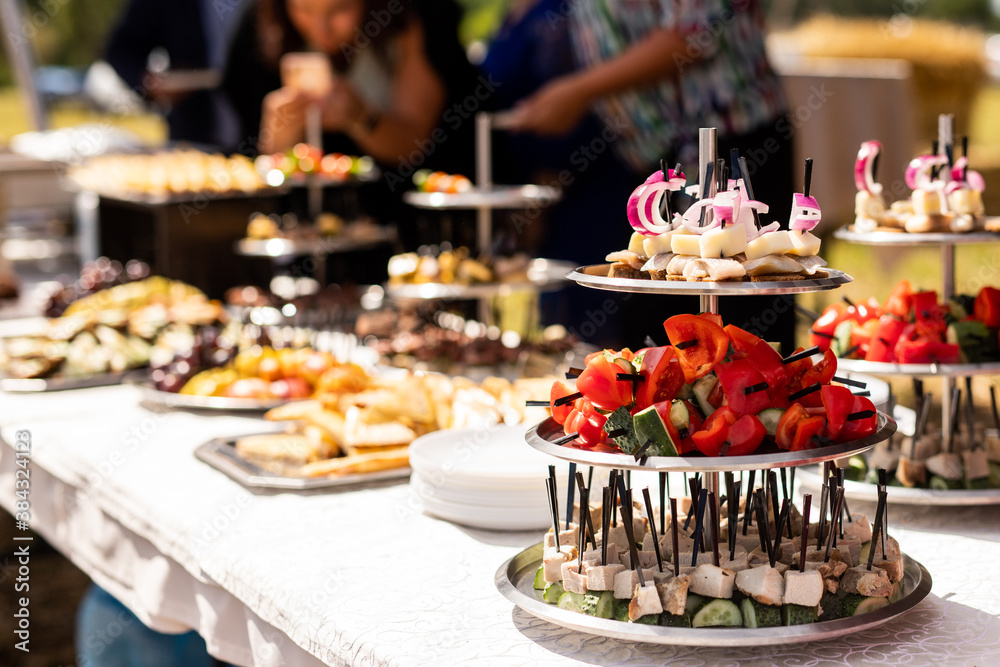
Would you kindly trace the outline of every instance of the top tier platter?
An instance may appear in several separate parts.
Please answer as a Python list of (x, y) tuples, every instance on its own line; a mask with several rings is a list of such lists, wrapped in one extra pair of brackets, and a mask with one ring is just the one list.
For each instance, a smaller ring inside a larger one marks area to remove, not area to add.
[(1000, 233), (981, 231), (965, 233), (927, 233), (889, 232), (880, 231), (870, 232), (857, 232), (845, 226), (838, 229), (832, 234), (835, 238), (853, 243), (866, 245), (895, 247), (916, 246), (964, 245), (994, 243), (1000, 242)]
[(890, 417), (879, 411), (877, 431), (865, 439), (794, 452), (781, 450), (772, 444), (764, 444), (752, 455), (742, 456), (706, 457), (699, 453), (678, 457), (651, 456), (637, 461), (633, 456), (619, 452), (601, 452), (577, 448), (570, 445), (558, 445), (553, 442), (564, 435), (563, 427), (550, 418), (529, 429), (524, 437), (530, 446), (544, 453), (580, 464), (632, 470), (688, 472), (719, 472), (793, 467), (848, 457), (860, 453), (889, 438), (896, 430), (896, 422)]
[(792, 281), (752, 282), (725, 281), (721, 282), (651, 280), (607, 277), (611, 264), (601, 264), (579, 267), (566, 276), (584, 287), (620, 292), (674, 295), (714, 295), (725, 296), (729, 295), (758, 296), (792, 294), (831, 290), (854, 280), (851, 276), (838, 270), (826, 269), (828, 278), (812, 278)]
[(552, 187), (535, 185), (507, 186), (494, 185), (486, 189), (475, 189), (469, 192), (457, 193), (427, 192), (411, 191), (404, 193), (403, 198), (405, 202), (418, 208), (431, 209), (444, 209), (469, 210), (483, 208), (518, 209), (534, 206), (548, 206), (562, 199), (560, 191)]

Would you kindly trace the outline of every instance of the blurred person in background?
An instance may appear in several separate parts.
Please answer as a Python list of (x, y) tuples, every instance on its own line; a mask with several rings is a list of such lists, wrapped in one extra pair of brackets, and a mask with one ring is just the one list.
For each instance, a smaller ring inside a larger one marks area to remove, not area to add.
[[(476, 76), (458, 40), (459, 10), (451, 0), (262, 0), (245, 11), (231, 46), (223, 86), (240, 119), (241, 133), (250, 149), (263, 153), (283, 151), (304, 140), (309, 106), (318, 105), (322, 113), (323, 150), (373, 156), (384, 168), (396, 168), (415, 150), (425, 149), (434, 129), (440, 127), (446, 107), (473, 91)], [(326, 91), (321, 97), (282, 80), (282, 59), (289, 53), (314, 51), (326, 55), (333, 75), (319, 86)], [(431, 160), (437, 169), (455, 169), (449, 157), (456, 154), (458, 141), (438, 141)]]
[[(728, 160), (730, 148), (739, 148), (748, 161), (756, 197), (772, 207), (766, 218), (787, 221), (793, 189), (792, 143), (781, 84), (765, 55), (763, 14), (757, 0), (578, 0), (559, 4), (559, 11), (545, 13), (546, 22), (556, 30), (564, 25), (570, 37), (575, 69), (553, 78), (516, 103), (512, 124), (517, 131), (548, 137), (565, 135), (582, 126), (593, 113), (603, 122), (602, 135), (572, 152), (566, 199), (551, 211), (543, 255), (586, 263), (601, 263), (606, 253), (626, 247), (630, 231), (624, 211), (628, 196), (664, 160), (671, 165), (681, 161), (690, 183), (697, 181), (698, 128), (718, 127), (718, 155)], [(617, 331), (611, 323), (599, 326), (594, 341), (605, 344), (629, 334), (628, 343), (639, 344), (648, 333), (662, 340), (657, 322), (674, 312), (697, 310), (697, 304), (672, 299), (667, 312), (662, 307), (665, 301), (633, 296), (619, 306), (627, 309), (613, 318), (590, 309), (606, 302), (606, 294), (589, 307), (577, 308), (573, 315), (580, 321), (628, 320), (630, 332)], [(751, 313), (771, 305), (753, 300), (723, 300), (723, 316), (738, 325), (748, 320)], [(789, 315), (762, 334), (789, 347), (793, 342), (793, 322)]]
[[(129, 0), (110, 35), (104, 57), (129, 88), (165, 111), (170, 141), (185, 141), (213, 145), (225, 145), (234, 141), (232, 114), (220, 92), (214, 89), (225, 58), (226, 44), (240, 0), (229, 3), (220, 3), (213, 0), (177, 0), (171, 3), (152, 0)], [(170, 74), (197, 73), (202, 81), (185, 84)]]

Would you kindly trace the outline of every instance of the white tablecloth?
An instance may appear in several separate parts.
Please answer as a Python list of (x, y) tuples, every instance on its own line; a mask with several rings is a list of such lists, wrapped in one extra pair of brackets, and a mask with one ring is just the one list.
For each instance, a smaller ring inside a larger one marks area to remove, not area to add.
[(15, 430), (32, 432), (32, 526), (154, 628), (171, 633), (194, 627), (206, 638), (210, 651), (221, 659), (249, 665), (571, 664), (730, 664), (827, 665), (879, 663), (889, 665), (1000, 665), (1000, 508), (892, 511), (891, 527), (906, 552), (929, 569), (935, 582), (930, 596), (914, 610), (885, 626), (837, 640), (757, 649), (687, 648), (633, 644), (565, 630), (517, 610), (494, 589), (493, 576), (501, 563), (541, 537), (538, 533), (492, 533), (464, 528), (424, 515), (404, 484), (309, 494), (254, 494), (193, 457), (193, 449), (210, 438), (262, 431), (264, 423), (252, 418), (151, 412), (141, 406), (138, 390), (127, 386), (40, 395), (0, 395), (0, 505), (13, 508)]

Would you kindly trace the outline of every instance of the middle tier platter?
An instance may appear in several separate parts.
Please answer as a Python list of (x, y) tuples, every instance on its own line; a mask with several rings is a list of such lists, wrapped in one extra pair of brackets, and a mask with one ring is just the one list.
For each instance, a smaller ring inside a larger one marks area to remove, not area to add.
[(552, 417), (529, 429), (525, 435), (526, 442), (535, 449), (555, 457), (585, 465), (609, 467), (618, 469), (687, 472), (714, 472), (758, 470), (764, 468), (776, 468), (793, 467), (839, 459), (863, 452), (893, 435), (897, 429), (896, 422), (890, 417), (879, 411), (877, 430), (866, 438), (843, 443), (838, 443), (800, 451), (784, 451), (771, 443), (763, 444), (753, 455), (710, 457), (699, 454), (675, 457), (652, 456), (638, 458), (621, 452), (603, 451), (556, 444), (564, 434), (563, 428)]
[(866, 232), (856, 231), (850, 225), (837, 229), (833, 234), (834, 238), (852, 243), (864, 245), (897, 247), (916, 246), (964, 245), (994, 243), (1000, 242), (1000, 233), (985, 231), (975, 231), (964, 233), (934, 232), (922, 233), (911, 233), (903, 231), (878, 231)]
[(838, 368), (844, 371), (880, 376), (887, 375), (918, 377), (932, 376), (945, 377), (966, 377), (980, 375), (995, 375), (1000, 374), (1000, 362), (957, 364), (943, 364), (893, 363), (868, 361), (861, 359), (842, 359), (838, 360)]
[(500, 296), (520, 291), (543, 292), (559, 290), (566, 284), (568, 272), (572, 269), (573, 264), (563, 261), (540, 258), (531, 259), (521, 276), (515, 279), (471, 284), (433, 282), (421, 283), (388, 283), (385, 287), (386, 295), (395, 299), (473, 299)]
[(609, 291), (671, 295), (757, 296), (792, 294), (831, 290), (853, 281), (852, 276), (837, 270), (825, 269), (826, 277), (761, 282), (747, 281), (677, 281), (608, 277), (611, 264), (600, 264), (579, 267), (567, 274), (567, 278), (576, 282), (582, 286)]
[(480, 187), (464, 192), (432, 192), (410, 191), (403, 194), (403, 201), (415, 207), (426, 209), (472, 209), (483, 208), (516, 209), (551, 205), (561, 199), (561, 192), (554, 187), (537, 185), (493, 185), (484, 188)]

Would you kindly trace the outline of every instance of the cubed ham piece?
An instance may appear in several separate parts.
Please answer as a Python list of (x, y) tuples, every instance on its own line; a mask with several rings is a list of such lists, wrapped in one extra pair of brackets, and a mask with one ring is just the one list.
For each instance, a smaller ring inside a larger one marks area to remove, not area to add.
[[(632, 599), (634, 588), (639, 584), (638, 573), (634, 570), (626, 570), (618, 573), (615, 577), (613, 591), (615, 599)], [(650, 569), (644, 569), (643, 573), (646, 583), (654, 582), (654, 571)]]
[(575, 559), (577, 555), (577, 551), (576, 547), (569, 545), (562, 545), (560, 550), (556, 550), (554, 546), (545, 549), (543, 553), (543, 580), (547, 583), (554, 583), (562, 580), (562, 576), (561, 567), (567, 562)]
[(822, 574), (816, 570), (809, 570), (802, 572), (795, 570), (787, 570), (784, 575), (784, 592), (783, 603), (812, 607), (819, 605), (825, 586)]
[(697, 566), (691, 574), (691, 583), (689, 588), (692, 593), (715, 598), (731, 598), (735, 582), (736, 573), (730, 570), (710, 564), (702, 564)]
[(861, 543), (867, 542), (871, 539), (872, 531), (872, 526), (867, 516), (862, 514), (851, 514), (851, 521), (843, 521), (843, 529), (845, 538), (852, 538), (856, 539)]
[(588, 589), (594, 591), (612, 591), (614, 588), (614, 582), (616, 575), (626, 570), (622, 564), (610, 564), (606, 566), (594, 565), (585, 568)]
[(686, 575), (681, 575), (664, 584), (657, 585), (663, 610), (670, 614), (679, 615), (684, 614), (686, 607), (687, 596), (690, 583), (690, 577)]
[(580, 562), (576, 559), (563, 564), (561, 568), (562, 582), (563, 588), (567, 591), (580, 594), (588, 593), (588, 579), (585, 568), (582, 572), (578, 572)]
[(737, 572), (735, 582), (736, 587), (746, 595), (763, 604), (772, 605), (781, 605), (784, 594), (785, 581), (782, 575), (776, 568), (771, 568), (769, 563)]
[(842, 576), (840, 583), (841, 588), (848, 593), (854, 593), (874, 597), (888, 597), (891, 593), (891, 583), (885, 570), (873, 567), (869, 572), (864, 564), (847, 569)]
[(648, 615), (659, 615), (663, 610), (658, 590), (652, 581), (648, 581), (646, 586), (635, 585), (634, 593), (629, 605), (628, 613), (630, 620), (634, 621)]

